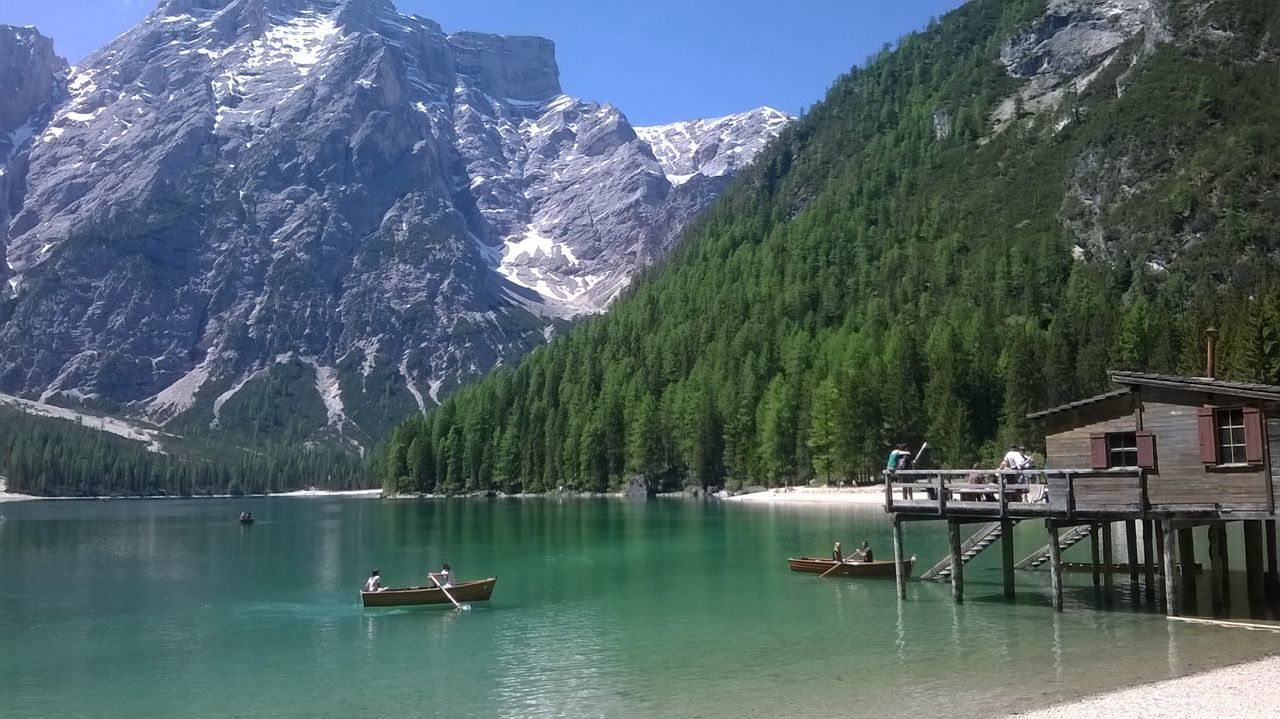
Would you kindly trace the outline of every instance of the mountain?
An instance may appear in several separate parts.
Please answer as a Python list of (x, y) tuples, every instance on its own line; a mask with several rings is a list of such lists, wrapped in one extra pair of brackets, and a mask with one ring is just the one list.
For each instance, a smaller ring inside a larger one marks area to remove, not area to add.
[[(15, 112), (6, 98), (0, 128), (6, 131), (5, 291), (0, 293), (0, 392), (150, 421), (173, 433), (226, 433), (368, 446), (404, 415), (428, 408), (466, 379), (520, 356), (577, 317), (601, 310), (640, 268), (654, 261), (789, 118), (768, 108), (689, 126), (698, 143), (657, 151), (647, 138), (666, 134), (633, 127), (618, 108), (565, 96), (550, 40), (444, 31), (433, 21), (399, 14), (389, 0), (165, 0), (145, 20), (68, 71), (35, 32), (0, 28), (0, 83), (7, 88), (26, 77)], [(36, 51), (11, 49), (13, 32)]]
[[(4, 227), (20, 203), (21, 185), (14, 178), (25, 173), (21, 158), (13, 159), (35, 131), (49, 119), (55, 107), (65, 95), (65, 82), (68, 69), (66, 62), (54, 53), (52, 42), (32, 28), (0, 26), (0, 107), (0, 227)], [(10, 268), (0, 265), (0, 279), (7, 279)], [(12, 158), (15, 167), (6, 167)], [(6, 294), (0, 284), (0, 296)]]
[(837, 80), (826, 97), (769, 146), (687, 233), (674, 253), (645, 274), (609, 311), (447, 399), (439, 408), (396, 429), (381, 461), (384, 487), (396, 491), (604, 489), (642, 475), (652, 484), (709, 486), (873, 479), (893, 443), (928, 444), (932, 466), (994, 466), (1008, 442), (1037, 443), (1026, 413), (1103, 391), (1108, 367), (1200, 374), (1205, 328), (1220, 328), (1219, 371), (1223, 377), (1275, 383), (1280, 377), (1280, 104), (1280, 5), (1237, 0), (972, 0)]

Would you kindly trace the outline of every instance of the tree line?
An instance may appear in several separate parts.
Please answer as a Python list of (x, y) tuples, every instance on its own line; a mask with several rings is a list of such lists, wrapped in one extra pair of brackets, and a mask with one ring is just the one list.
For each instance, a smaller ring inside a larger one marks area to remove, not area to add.
[[(458, 391), (425, 417), (413, 417), (394, 431), (379, 459), (383, 488), (401, 492), (607, 490), (638, 474), (657, 480), (706, 486), (863, 479), (874, 474), (892, 444), (930, 442), (933, 462), (949, 467), (997, 461), (1002, 444), (1040, 441), (1026, 413), (1106, 390), (1109, 367), (1199, 375), (1203, 368), (1202, 332), (1211, 324), (1221, 328), (1220, 376), (1280, 383), (1280, 298), (1277, 253), (1280, 107), (1269, 100), (1280, 87), (1275, 65), (1280, 11), (1244, 2), (1219, 2), (1200, 15), (1177, 9), (1171, 23), (1184, 32), (1135, 67), (1115, 62), (1087, 90), (1067, 96), (1058, 112), (1016, 119), (1003, 133), (991, 131), (991, 113), (1017, 86), (997, 62), (1006, 37), (1043, 10), (1043, 3), (977, 0), (838, 79), (824, 100), (784, 132), (689, 231), (670, 259), (643, 274), (610, 309), (509, 367)], [(1209, 44), (1184, 28), (1199, 21), (1230, 29), (1231, 38)]]

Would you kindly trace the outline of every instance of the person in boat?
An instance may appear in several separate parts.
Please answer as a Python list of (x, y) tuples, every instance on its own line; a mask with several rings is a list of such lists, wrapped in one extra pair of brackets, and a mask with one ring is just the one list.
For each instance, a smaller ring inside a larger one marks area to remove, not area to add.
[(381, 585), (380, 570), (375, 567), (367, 580), (363, 591), (368, 592), (379, 592), (384, 591), (387, 589)]
[(241, 522), (251, 521), (252, 517), (251, 513), (244, 512), (242, 511), (239, 518)]
[(428, 578), (440, 586), (446, 588), (451, 588), (455, 583), (455, 575), (450, 564), (444, 563), (440, 572), (428, 572)]
[(859, 548), (855, 549), (855, 553), (861, 562), (873, 562), (873, 553), (867, 541), (863, 540)]
[(837, 541), (834, 545), (832, 552), (832, 560), (839, 562), (843, 562), (844, 560), (843, 554), (842, 552), (841, 543)]

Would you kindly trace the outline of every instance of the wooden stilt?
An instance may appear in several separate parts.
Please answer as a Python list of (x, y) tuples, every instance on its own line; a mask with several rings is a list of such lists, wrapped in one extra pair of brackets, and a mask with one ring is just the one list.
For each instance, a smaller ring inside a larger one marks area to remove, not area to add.
[(1222, 537), (1220, 562), (1222, 567), (1221, 579), (1220, 584), (1225, 603), (1229, 606), (1231, 599), (1231, 587), (1230, 576), (1231, 570), (1230, 563), (1229, 546), (1227, 540), (1227, 525), (1225, 522), (1221, 524)]
[(1005, 519), (1001, 523), (1001, 537), (1003, 581), (1004, 596), (1011, 598), (1015, 596), (1014, 552), (1015, 552), (1013, 531), (1015, 526), (1011, 520)]
[(951, 572), (950, 576), (952, 585), (954, 602), (963, 603), (963, 578), (964, 568), (963, 555), (961, 548), (960, 523), (948, 520), (951, 562)]
[(1194, 540), (1193, 530), (1187, 527), (1177, 530), (1179, 572), (1183, 586), (1183, 591), (1189, 594), (1196, 594), (1196, 582)]
[(1161, 521), (1153, 521), (1153, 533), (1156, 545), (1156, 557), (1158, 561), (1157, 573), (1163, 576), (1167, 573), (1167, 565), (1164, 564), (1166, 556), (1164, 544), (1166, 536), (1165, 529), (1165, 523)]
[(906, 599), (906, 578), (905, 574), (902, 520), (895, 514), (892, 519), (896, 585), (899, 599)]
[(1101, 585), (1101, 562), (1099, 544), (1100, 525), (1096, 524), (1090, 524), (1090, 546), (1092, 581), (1094, 586), (1097, 587)]
[(1269, 591), (1275, 590), (1280, 584), (1280, 566), (1278, 566), (1277, 547), (1277, 520), (1264, 520), (1267, 563), (1267, 584)]
[(1179, 596), (1178, 589), (1178, 578), (1179, 574), (1176, 569), (1175, 554), (1176, 543), (1175, 532), (1167, 522), (1163, 522), (1161, 535), (1162, 539), (1162, 563), (1164, 570), (1165, 598), (1166, 612), (1168, 616), (1177, 616)]
[(1147, 518), (1142, 524), (1142, 558), (1144, 578), (1146, 585), (1143, 592), (1150, 600), (1156, 593), (1156, 523)]
[(1262, 522), (1258, 520), (1247, 520), (1242, 522), (1244, 539), (1246, 574), (1248, 590), (1248, 597), (1250, 601), (1260, 601), (1265, 599), (1263, 532)]
[(1129, 520), (1124, 523), (1125, 531), (1125, 539), (1130, 583), (1136, 583), (1139, 577), (1138, 573), (1139, 567), (1137, 532), (1137, 522), (1134, 520)]
[(1224, 609), (1223, 584), (1222, 580), (1224, 571), (1223, 560), (1225, 553), (1226, 536), (1225, 525), (1219, 521), (1209, 526), (1209, 555), (1211, 571), (1210, 583), (1211, 587), (1212, 607), (1215, 614), (1220, 612)]
[(1109, 603), (1112, 599), (1112, 594), (1114, 586), (1113, 576), (1114, 558), (1114, 549), (1113, 526), (1112, 522), (1103, 522), (1102, 527), (1102, 547), (1103, 581), (1105, 596), (1105, 601)]
[(1051, 584), (1052, 600), (1054, 609), (1059, 612), (1063, 611), (1063, 581), (1062, 572), (1061, 549), (1059, 542), (1059, 533), (1057, 524), (1050, 520), (1046, 520), (1046, 526), (1049, 537), (1048, 542), (1050, 550), (1051, 578)]

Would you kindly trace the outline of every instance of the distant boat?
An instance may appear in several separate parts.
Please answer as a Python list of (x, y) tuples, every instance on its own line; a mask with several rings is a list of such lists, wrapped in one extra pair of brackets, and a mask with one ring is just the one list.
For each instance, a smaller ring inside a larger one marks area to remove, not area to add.
[[(881, 561), (861, 562), (854, 560), (846, 560), (841, 568), (835, 570), (828, 575), (888, 577), (895, 577), (895, 561)], [(834, 560), (824, 558), (804, 557), (787, 559), (791, 571), (813, 573), (823, 573), (830, 569), (838, 563)], [(913, 557), (904, 561), (904, 567), (906, 575), (910, 575), (914, 561)]]
[[(364, 607), (380, 607), (443, 604), (451, 604), (449, 598), (437, 587), (412, 587), (410, 588), (388, 589), (376, 592), (360, 592), (361, 599)], [(485, 601), (489, 600), (497, 578), (492, 578), (461, 583), (448, 588), (449, 593), (458, 603)]]
[(254, 518), (250, 515), (247, 516), (243, 515), (239, 518), (239, 522), (244, 525), (248, 525), (254, 523)]

